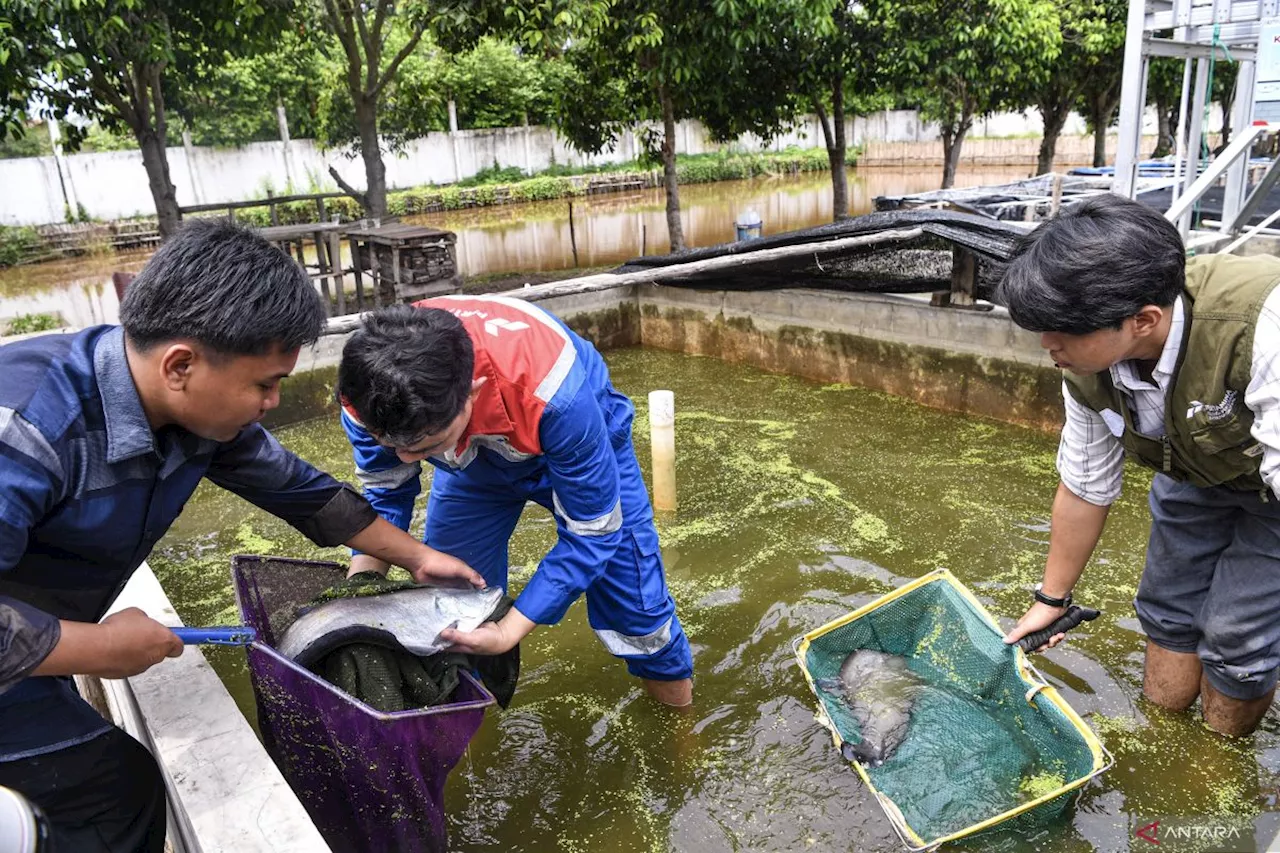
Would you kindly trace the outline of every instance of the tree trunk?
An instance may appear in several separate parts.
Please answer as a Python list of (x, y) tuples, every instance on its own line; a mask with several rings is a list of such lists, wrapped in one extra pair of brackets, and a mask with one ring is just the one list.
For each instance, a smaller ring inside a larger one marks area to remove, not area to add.
[(1047, 104), (1043, 103), (1039, 105), (1044, 121), (1044, 129), (1038, 157), (1037, 174), (1042, 175), (1053, 171), (1054, 162), (1056, 151), (1056, 145), (1070, 112), (1070, 102), (1064, 103)]
[(180, 228), (181, 216), (176, 200), (176, 190), (171, 181), (166, 148), (166, 117), (161, 82), (162, 66), (139, 66), (135, 69), (133, 98), (134, 110), (130, 124), (141, 152), (150, 190), (155, 204), (159, 229), (162, 239), (166, 239)]
[(844, 75), (839, 72), (833, 81), (832, 101), (833, 105), (832, 117), (834, 126), (835, 145), (833, 150), (829, 150), (829, 160), (832, 172), (833, 188), (833, 219), (837, 221), (849, 218), (849, 210), (846, 165), (847, 145), (845, 123), (845, 113), (843, 97)]
[(374, 217), (383, 217), (387, 214), (385, 169), (378, 140), (376, 103), (360, 96), (355, 103), (355, 114), (361, 142), (361, 153), (365, 166), (367, 188), (362, 201), (367, 216)]
[(1092, 166), (1096, 167), (1104, 167), (1107, 161), (1106, 148), (1106, 143), (1108, 127), (1108, 123), (1104, 121), (1096, 124), (1095, 122), (1093, 135), (1094, 139), (1093, 160)]
[(1152, 159), (1164, 157), (1173, 152), (1175, 142), (1172, 128), (1176, 125), (1176, 109), (1167, 107), (1163, 103), (1157, 102), (1157, 108), (1158, 136), (1156, 148), (1151, 155)]
[(847, 149), (844, 124), (843, 89), (843, 75), (838, 75), (833, 82), (833, 114), (829, 116), (820, 98), (815, 96), (813, 100), (815, 111), (818, 117), (828, 155), (833, 189), (833, 221), (839, 221), (848, 218), (848, 193), (847, 174), (845, 164)]
[(967, 110), (962, 112), (956, 124), (945, 123), (942, 128), (942, 132), (944, 151), (944, 168), (941, 189), (947, 189), (953, 186), (960, 159), (961, 148), (964, 138), (972, 123), (972, 116)]
[(1215, 156), (1225, 149), (1229, 143), (1232, 131), (1231, 121), (1235, 95), (1234, 90), (1230, 90), (1222, 102), (1223, 118), (1223, 123), (1220, 141), (1218, 147), (1214, 152)]
[(1093, 166), (1102, 167), (1107, 164), (1106, 142), (1108, 133), (1119, 105), (1120, 82), (1119, 75), (1114, 75), (1113, 81), (1105, 87), (1088, 95), (1088, 120), (1093, 129), (1094, 143)]
[(664, 133), (661, 151), (662, 156), (666, 197), (666, 214), (672, 253), (682, 251), (685, 247), (680, 211), (676, 166), (675, 118), (673, 101), (666, 86), (661, 86), (659, 92), (663, 116)]
[(180, 225), (181, 217), (176, 200), (176, 191), (171, 181), (164, 142), (153, 130), (147, 129), (140, 134), (135, 133), (142, 155), (144, 167), (147, 173), (149, 186), (156, 208), (159, 229), (162, 239), (167, 238), (176, 232)]

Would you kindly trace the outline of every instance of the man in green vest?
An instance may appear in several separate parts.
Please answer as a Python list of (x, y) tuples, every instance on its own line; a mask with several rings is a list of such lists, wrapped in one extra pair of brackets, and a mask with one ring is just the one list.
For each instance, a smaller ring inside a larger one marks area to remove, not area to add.
[(1154, 703), (1173, 710), (1188, 710), (1199, 696), (1205, 721), (1216, 731), (1240, 737), (1254, 730), (1271, 704), (1280, 668), (1280, 370), (1280, 258), (1210, 255), (1187, 260), (1179, 231), (1153, 208), (1109, 194), (1077, 204), (1027, 236), (1001, 282), (1000, 297), (1018, 326), (1041, 333), (1041, 344), (1064, 372), (1065, 420), (1058, 455), (1059, 485), (1053, 507), (1049, 553), (1034, 603), (1005, 639), (1007, 643), (1047, 626), (1061, 615), (1103, 529), (1110, 505), (1120, 494), (1124, 457), (1156, 470), (1149, 500), (1153, 521), (1135, 607), (1147, 639), (1143, 691)]

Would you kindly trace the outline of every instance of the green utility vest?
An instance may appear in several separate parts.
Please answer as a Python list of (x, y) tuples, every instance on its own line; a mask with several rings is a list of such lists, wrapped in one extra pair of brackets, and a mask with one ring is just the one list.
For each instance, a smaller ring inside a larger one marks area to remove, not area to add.
[(1143, 465), (1199, 487), (1225, 486), (1236, 490), (1266, 490), (1259, 472), (1263, 448), (1252, 437), (1253, 414), (1245, 405), (1244, 395), (1251, 378), (1254, 333), (1263, 302), (1280, 280), (1280, 258), (1212, 255), (1188, 259), (1183, 297), (1184, 320), (1182, 344), (1165, 405), (1165, 437), (1156, 440), (1138, 434), (1127, 398), (1112, 384), (1110, 370), (1085, 377), (1064, 373), (1069, 391), (1078, 402), (1096, 412), (1110, 411), (1123, 417), (1123, 433), (1119, 438), (1128, 456)]

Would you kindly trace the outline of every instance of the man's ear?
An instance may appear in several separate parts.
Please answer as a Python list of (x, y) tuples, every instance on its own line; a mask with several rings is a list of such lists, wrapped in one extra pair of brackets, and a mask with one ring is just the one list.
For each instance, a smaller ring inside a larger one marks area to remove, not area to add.
[(178, 392), (184, 391), (190, 379), (192, 368), (199, 357), (193, 348), (187, 343), (174, 343), (167, 347), (161, 357), (159, 364), (165, 386), (171, 391)]
[(1147, 336), (1158, 330), (1163, 320), (1171, 309), (1153, 305), (1146, 305), (1132, 316), (1134, 335), (1141, 337)]
[(473, 380), (471, 387), (470, 399), (474, 400), (483, 386), (487, 381), (487, 377), (482, 376)]

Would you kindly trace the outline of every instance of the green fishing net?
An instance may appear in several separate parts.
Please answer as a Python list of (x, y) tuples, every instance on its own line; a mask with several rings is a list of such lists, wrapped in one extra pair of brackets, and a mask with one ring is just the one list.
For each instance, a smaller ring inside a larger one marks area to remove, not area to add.
[(846, 617), (805, 636), (797, 652), (820, 705), (819, 719), (832, 728), (839, 744), (860, 742), (859, 726), (842, 691), (832, 689), (847, 656), (857, 649), (870, 649), (905, 657), (909, 669), (925, 685), (913, 703), (904, 740), (881, 765), (861, 767), (908, 846), (924, 847), (991, 828), (1028, 830), (1058, 815), (1073, 797), (1072, 790), (1105, 768), (1105, 755), (1095, 737), (1052, 688), (1038, 690), (1027, 700), (1030, 689), (1044, 686), (1030, 669), (1019, 670), (1018, 651), (1002, 642), (1002, 632), (953, 576), (941, 570), (892, 593), (853, 617)]

